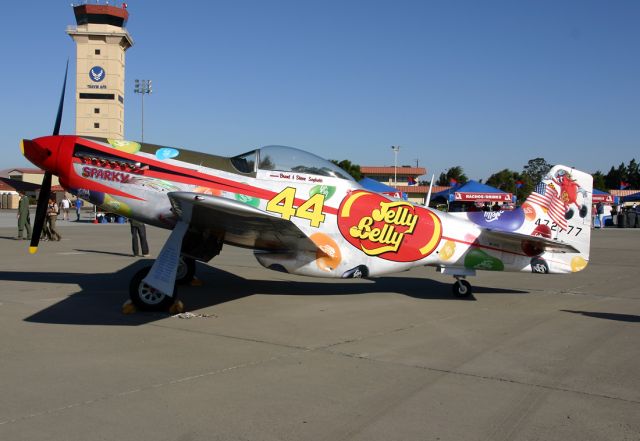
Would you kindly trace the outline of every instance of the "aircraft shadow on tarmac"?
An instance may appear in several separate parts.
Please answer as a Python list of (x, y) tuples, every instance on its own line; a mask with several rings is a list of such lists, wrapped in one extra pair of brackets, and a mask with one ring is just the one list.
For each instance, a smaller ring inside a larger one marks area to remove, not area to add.
[[(431, 299), (461, 301), (475, 301), (474, 296), (464, 299), (455, 298), (451, 291), (451, 283), (444, 283), (426, 278), (408, 277), (383, 277), (367, 280), (308, 279), (304, 281), (247, 279), (211, 266), (198, 264), (197, 274), (203, 286), (179, 286), (178, 291), (187, 311), (193, 311), (253, 295), (330, 296), (367, 294), (374, 292), (388, 292), (420, 299)], [(26, 322), (62, 324), (135, 326), (166, 318), (169, 313), (141, 312), (125, 316), (121, 311), (121, 306), (128, 298), (129, 281), (137, 270), (152, 263), (148, 260), (139, 260), (114, 273), (97, 273), (93, 274), (73, 273), (0, 271), (0, 280), (17, 281), (53, 284), (77, 284), (80, 290), (61, 301), (26, 318)], [(526, 294), (526, 291), (475, 286), (473, 291), (477, 294)]]
[(131, 253), (127, 253), (115, 252), (98, 250), (78, 249), (74, 249), (74, 251), (86, 253), (105, 254), (109, 255), (124, 256), (129, 256), (133, 255)]
[(590, 311), (570, 310), (562, 310), (560, 311), (581, 315), (588, 317), (610, 320), (617, 321), (636, 323), (640, 323), (640, 316), (628, 314), (610, 313)]

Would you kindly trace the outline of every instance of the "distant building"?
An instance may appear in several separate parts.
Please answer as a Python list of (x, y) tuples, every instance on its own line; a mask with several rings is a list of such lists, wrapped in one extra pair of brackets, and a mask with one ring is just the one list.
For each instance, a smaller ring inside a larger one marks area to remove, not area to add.
[[(44, 171), (38, 168), (16, 168), (9, 170), (4, 174), (8, 176), (8, 179), (0, 178), (4, 182), (5, 186), (9, 186), (15, 191), (23, 191), (29, 196), (36, 199), (39, 197), (39, 192), (43, 179)], [(60, 184), (57, 176), (53, 175), (52, 178), (52, 185), (51, 190), (52, 194), (56, 195), (57, 200), (61, 200), (66, 193), (64, 189)], [(17, 207), (3, 207), (6, 208), (18, 208)]]
[[(38, 168), (17, 168), (8, 170), (6, 174), (11, 180), (34, 184), (41, 185), (43, 179), (44, 171)], [(57, 176), (53, 175), (52, 178), (52, 191), (61, 191), (62, 189), (59, 183)], [(57, 187), (60, 190), (56, 190)]]
[[(409, 201), (416, 203), (423, 204), (428, 193), (429, 185), (419, 185), (419, 177), (426, 174), (426, 169), (422, 167), (398, 166), (399, 167), (389, 166), (380, 167), (378, 166), (360, 166), (360, 170), (363, 176), (373, 179), (377, 181), (395, 188), (402, 193), (406, 193)], [(432, 193), (442, 190), (449, 187), (433, 187)]]

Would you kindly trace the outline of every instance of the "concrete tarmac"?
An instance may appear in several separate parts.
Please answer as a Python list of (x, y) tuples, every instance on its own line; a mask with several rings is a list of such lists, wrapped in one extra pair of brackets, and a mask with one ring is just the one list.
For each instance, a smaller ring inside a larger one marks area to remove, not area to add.
[[(262, 269), (248, 250), (227, 247), (207, 265), (197, 266), (202, 285), (178, 289), (187, 310), (200, 315), (186, 320), (159, 313), (122, 314), (121, 306), (128, 298), (129, 277), (150, 260), (130, 257), (129, 225), (58, 222), (63, 241), (42, 243), (37, 256), (28, 255), (26, 241), (13, 241), (16, 232), (8, 219), (0, 229), (0, 440), (23, 440), (184, 440), (491, 440), (640, 440), (640, 417), (640, 229), (610, 229), (593, 231), (591, 262), (584, 272), (561, 276), (483, 272), (470, 280), (476, 290), (472, 300), (453, 299), (451, 291), (452, 278), (439, 275), (430, 267), (372, 280), (328, 280), (297, 277)], [(152, 258), (158, 251), (169, 232), (148, 227)]]

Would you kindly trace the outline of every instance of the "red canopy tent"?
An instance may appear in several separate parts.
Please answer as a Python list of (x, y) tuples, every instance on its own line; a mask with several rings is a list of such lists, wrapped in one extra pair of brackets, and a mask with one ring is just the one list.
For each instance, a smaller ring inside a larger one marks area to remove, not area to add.
[(601, 202), (605, 204), (613, 204), (614, 202), (614, 196), (609, 193), (595, 189), (593, 190), (592, 201), (593, 203), (597, 203)]

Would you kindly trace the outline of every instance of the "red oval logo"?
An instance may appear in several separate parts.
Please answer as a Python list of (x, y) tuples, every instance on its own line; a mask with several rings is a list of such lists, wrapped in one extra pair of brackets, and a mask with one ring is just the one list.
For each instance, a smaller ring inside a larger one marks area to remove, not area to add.
[(440, 242), (442, 231), (441, 220), (433, 212), (404, 201), (391, 201), (378, 194), (365, 191), (355, 191), (344, 198), (339, 208), (338, 217), (338, 226), (341, 233), (346, 240), (369, 256), (374, 256), (393, 261), (404, 262), (417, 261), (431, 254)]

